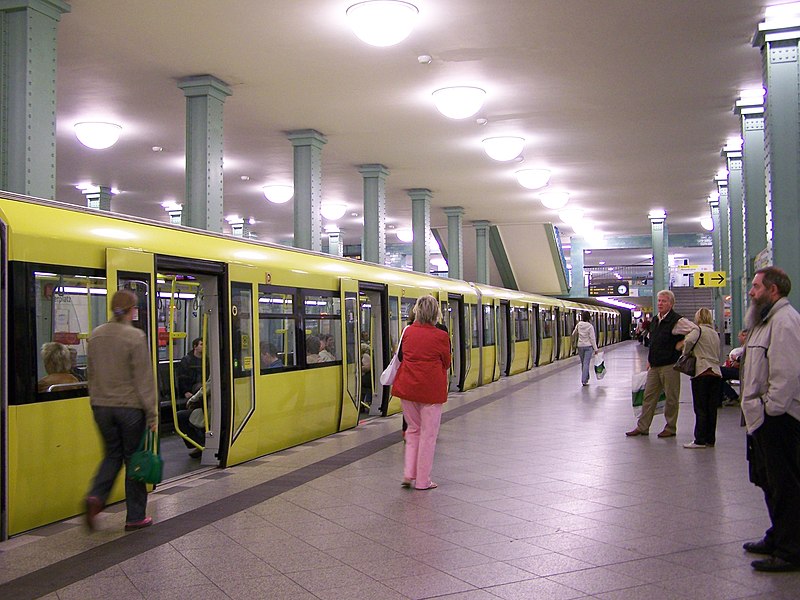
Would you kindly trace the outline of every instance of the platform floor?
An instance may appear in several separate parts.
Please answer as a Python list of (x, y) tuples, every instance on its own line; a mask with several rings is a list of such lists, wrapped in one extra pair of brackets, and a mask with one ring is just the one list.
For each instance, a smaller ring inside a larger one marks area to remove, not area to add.
[(399, 416), (369, 421), (355, 429), (223, 471), (206, 471), (152, 493), (149, 508), (157, 523), (147, 530), (123, 534), (124, 507), (117, 505), (101, 517), (101, 530), (90, 536), (76, 518), (0, 544), (0, 598), (97, 599), (365, 599), (446, 598), (451, 600), (528, 599), (793, 599), (800, 597), (800, 574), (754, 573), (741, 542), (760, 538), (769, 523), (760, 491), (749, 484), (738, 408), (720, 408), (716, 448), (686, 451), (681, 444), (692, 440), (693, 417), (688, 379), (684, 378), (677, 438), (657, 439), (664, 417), (656, 415), (650, 437), (626, 438), (623, 433), (635, 425), (630, 404), (630, 374), (644, 367), (644, 347), (629, 341), (606, 351), (607, 377), (582, 388), (576, 359), (450, 397), (443, 419), (433, 474), (438, 490), (420, 491), (401, 489), (403, 447)]

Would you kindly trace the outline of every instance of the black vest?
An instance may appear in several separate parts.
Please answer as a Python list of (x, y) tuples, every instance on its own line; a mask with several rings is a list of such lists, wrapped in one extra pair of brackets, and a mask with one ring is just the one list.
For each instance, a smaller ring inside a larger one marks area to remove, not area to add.
[(653, 319), (650, 329), (650, 345), (648, 357), (648, 361), (651, 366), (658, 367), (674, 364), (680, 356), (681, 352), (674, 347), (685, 337), (681, 335), (673, 335), (671, 332), (678, 320), (683, 317), (671, 310), (664, 318), (659, 320)]

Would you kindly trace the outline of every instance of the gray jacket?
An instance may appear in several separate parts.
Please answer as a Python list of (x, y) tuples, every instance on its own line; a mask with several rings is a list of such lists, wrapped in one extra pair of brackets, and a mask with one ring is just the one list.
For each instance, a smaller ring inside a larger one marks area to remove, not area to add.
[(752, 328), (745, 345), (741, 375), (741, 402), (748, 433), (753, 433), (763, 423), (765, 414), (772, 416), (787, 414), (800, 421), (800, 315), (789, 303), (788, 299), (783, 297), (774, 304), (763, 323)]

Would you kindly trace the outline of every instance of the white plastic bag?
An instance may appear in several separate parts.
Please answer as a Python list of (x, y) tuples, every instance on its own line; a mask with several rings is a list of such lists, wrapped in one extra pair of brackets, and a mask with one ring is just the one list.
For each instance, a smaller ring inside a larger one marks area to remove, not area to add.
[(380, 378), (380, 383), (385, 386), (392, 385), (395, 379), (400, 366), (400, 361), (397, 353), (395, 353), (386, 369), (381, 373)]
[[(632, 394), (632, 404), (634, 415), (637, 418), (641, 416), (647, 377), (647, 371), (637, 373), (633, 373), (632, 378), (631, 390)], [(656, 405), (655, 414), (663, 414), (666, 398), (663, 391)]]
[(607, 371), (604, 364), (604, 354), (602, 351), (598, 351), (594, 358), (594, 370), (597, 380), (602, 380), (605, 376)]

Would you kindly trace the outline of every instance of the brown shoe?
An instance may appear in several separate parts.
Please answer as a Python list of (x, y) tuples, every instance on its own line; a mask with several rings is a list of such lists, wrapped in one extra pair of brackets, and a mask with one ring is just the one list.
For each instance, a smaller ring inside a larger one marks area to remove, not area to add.
[(91, 533), (96, 530), (96, 517), (104, 508), (103, 503), (98, 497), (92, 496), (87, 497), (85, 502), (86, 508), (86, 512), (84, 516), (86, 526)]
[(656, 436), (659, 438), (664, 438), (675, 437), (676, 433), (675, 432), (671, 432), (665, 429)]
[(647, 436), (649, 432), (643, 432), (639, 430), (638, 431), (638, 428), (626, 432), (625, 435), (629, 437), (642, 436)]

